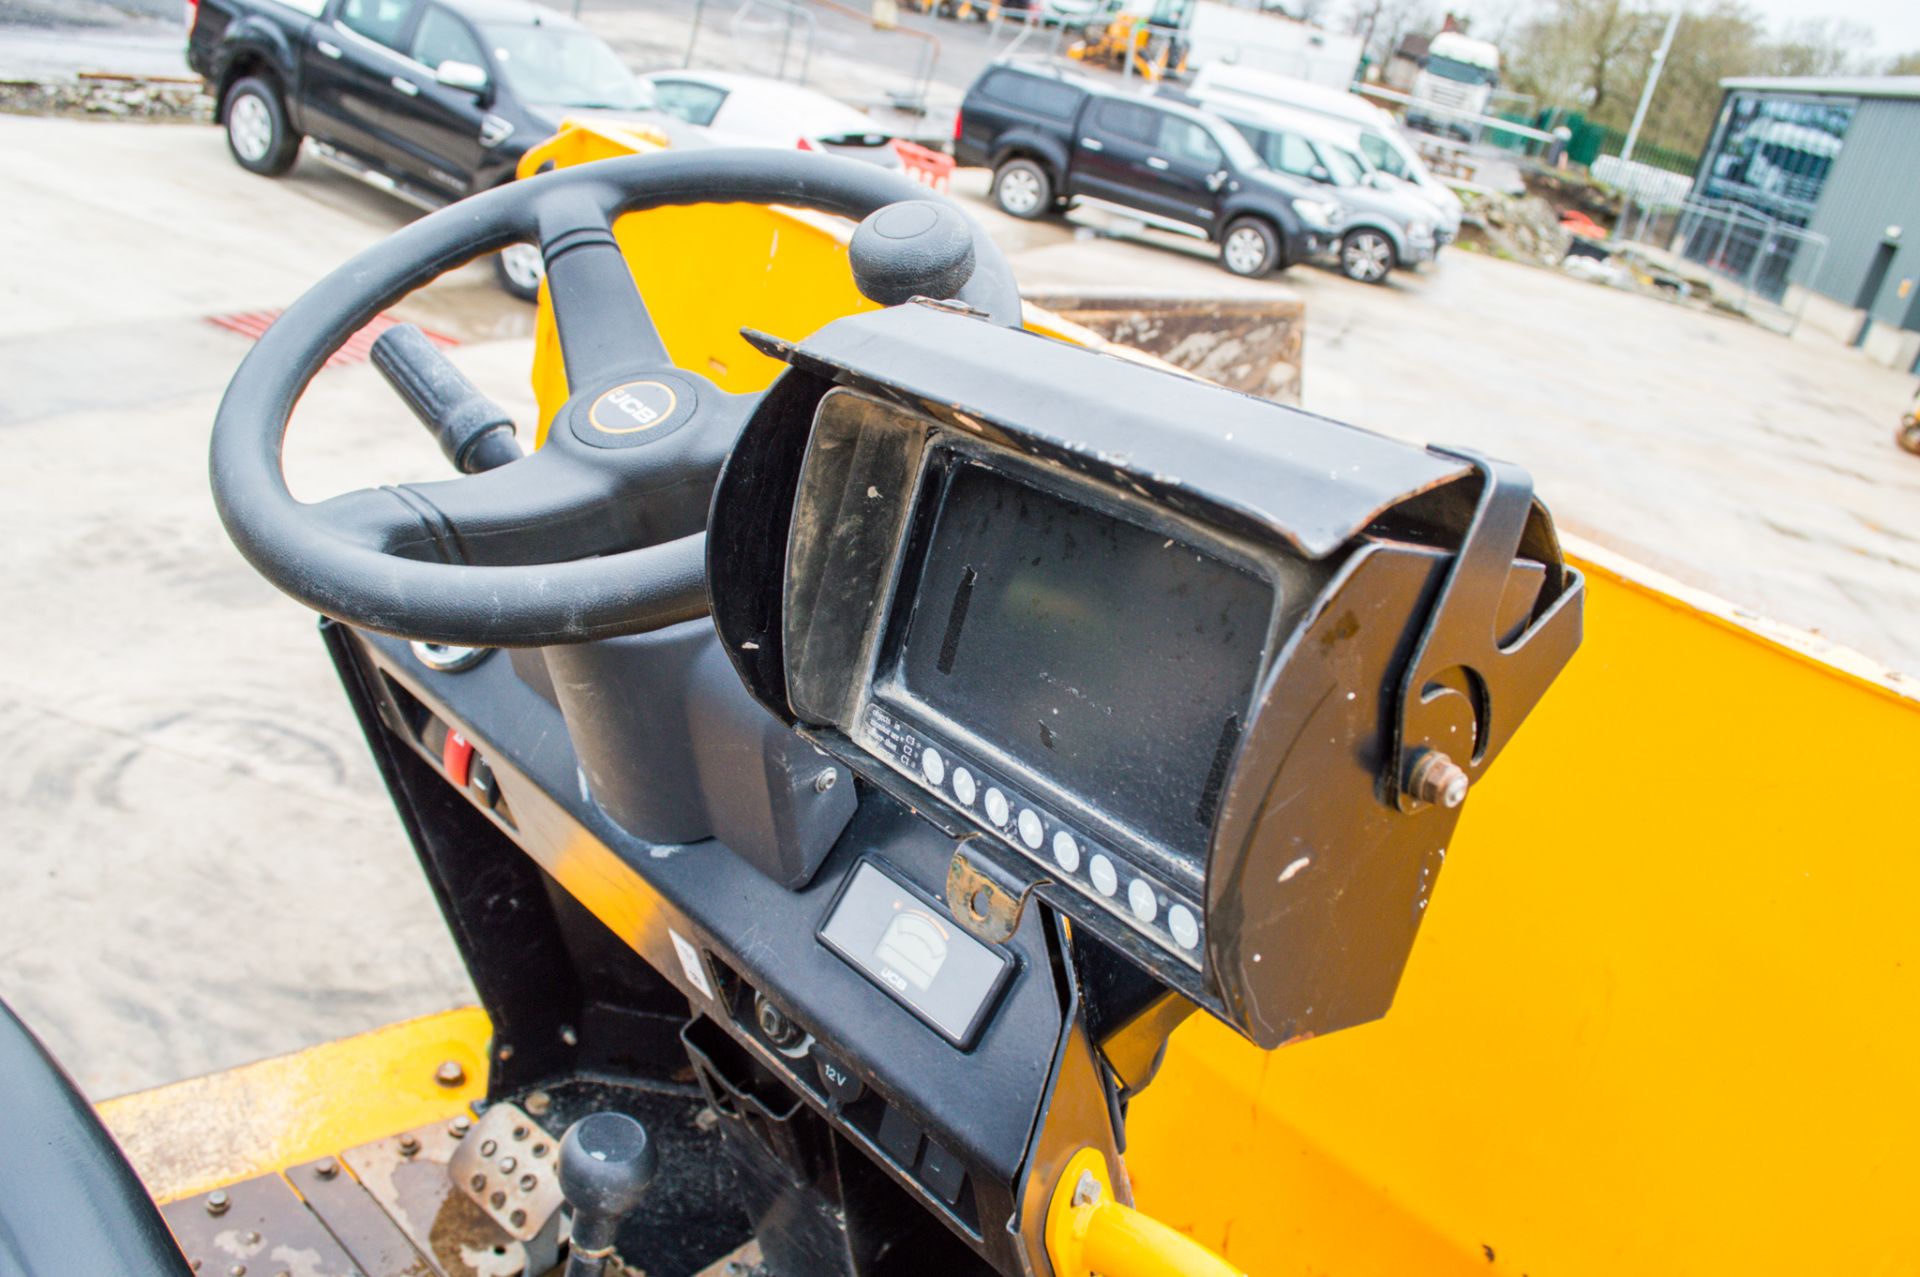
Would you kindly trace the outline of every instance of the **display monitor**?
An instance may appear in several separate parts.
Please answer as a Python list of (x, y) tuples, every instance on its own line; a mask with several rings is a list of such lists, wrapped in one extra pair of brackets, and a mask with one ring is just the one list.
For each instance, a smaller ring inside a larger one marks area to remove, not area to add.
[(1203, 853), (1269, 641), (1276, 599), (1273, 584), (1187, 531), (1136, 521), (1081, 492), (1070, 499), (981, 461), (951, 455), (936, 459), (920, 498), (934, 505), (908, 607), (893, 628), (883, 659), (882, 700), (924, 711), (969, 733), (1091, 812), (1185, 859)]

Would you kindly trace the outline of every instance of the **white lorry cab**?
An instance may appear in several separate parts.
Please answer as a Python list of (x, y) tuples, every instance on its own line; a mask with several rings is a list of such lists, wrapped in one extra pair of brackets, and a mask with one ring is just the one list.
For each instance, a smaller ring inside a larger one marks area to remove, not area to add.
[(1411, 87), (1408, 124), (1473, 141), (1481, 128), (1475, 117), (1490, 114), (1493, 93), (1499, 82), (1500, 56), (1497, 46), (1450, 30), (1435, 36)]

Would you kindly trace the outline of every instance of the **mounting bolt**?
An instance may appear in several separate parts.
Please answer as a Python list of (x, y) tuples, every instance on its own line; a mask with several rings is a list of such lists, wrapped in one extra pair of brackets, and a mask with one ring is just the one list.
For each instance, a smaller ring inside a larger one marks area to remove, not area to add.
[(449, 1135), (456, 1139), (463, 1139), (471, 1129), (472, 1124), (469, 1118), (463, 1115), (457, 1117), (450, 1122), (447, 1129)]
[(223, 1190), (215, 1190), (208, 1195), (205, 1202), (205, 1208), (208, 1214), (216, 1217), (225, 1214), (230, 1208), (230, 1200), (228, 1194)]
[(340, 1167), (336, 1159), (328, 1158), (317, 1164), (315, 1168), (315, 1173), (321, 1180), (332, 1180), (338, 1175)]
[(837, 768), (827, 768), (816, 775), (813, 781), (813, 787), (817, 793), (824, 794), (832, 790), (837, 783), (838, 775)]
[(546, 1091), (536, 1090), (525, 1096), (524, 1107), (527, 1112), (535, 1116), (544, 1116), (550, 1112), (552, 1104), (551, 1096)]
[(1103, 1198), (1103, 1189), (1098, 1179), (1088, 1170), (1084, 1170), (1076, 1184), (1071, 1201), (1073, 1206), (1080, 1207), (1098, 1204)]
[(401, 1137), (399, 1141), (399, 1149), (403, 1155), (410, 1158), (416, 1155), (420, 1149), (420, 1144), (418, 1138), (409, 1134)]
[(466, 1073), (464, 1068), (457, 1060), (447, 1059), (439, 1065), (435, 1073), (435, 1080), (441, 1087), (454, 1088), (463, 1085), (466, 1080)]
[(1469, 777), (1448, 755), (1436, 750), (1422, 750), (1415, 758), (1408, 771), (1407, 792), (1420, 802), (1451, 808), (1459, 807), (1466, 796), (1469, 785)]

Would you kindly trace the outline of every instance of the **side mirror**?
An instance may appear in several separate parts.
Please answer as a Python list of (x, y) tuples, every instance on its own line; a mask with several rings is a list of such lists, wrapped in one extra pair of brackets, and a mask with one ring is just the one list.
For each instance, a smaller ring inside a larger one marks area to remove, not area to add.
[(1217, 192), (1225, 186), (1229, 175), (1225, 169), (1209, 174), (1205, 181), (1210, 192)]
[(1315, 165), (1310, 169), (1308, 176), (1314, 182), (1324, 184), (1330, 184), (1334, 181), (1331, 172), (1325, 167), (1321, 165)]
[(488, 76), (484, 68), (473, 64), (454, 60), (440, 62), (435, 74), (436, 82), (445, 87), (480, 94), (488, 88)]
[(1376, 170), (1368, 174), (1368, 185), (1376, 190), (1389, 191), (1396, 189), (1397, 184), (1396, 180), (1386, 173)]

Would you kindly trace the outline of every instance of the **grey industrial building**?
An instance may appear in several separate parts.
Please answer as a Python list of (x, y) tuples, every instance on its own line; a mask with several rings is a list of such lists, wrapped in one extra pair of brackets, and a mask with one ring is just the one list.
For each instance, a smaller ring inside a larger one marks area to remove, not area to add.
[(1716, 204), (1738, 204), (1777, 222), (1825, 237), (1824, 250), (1811, 241), (1800, 250), (1807, 257), (1783, 272), (1777, 283), (1782, 292), (1809, 289), (1807, 320), (1861, 343), (1871, 356), (1896, 367), (1920, 369), (1920, 76), (1744, 78), (1722, 80), (1723, 108), (1695, 179), (1695, 195)]

